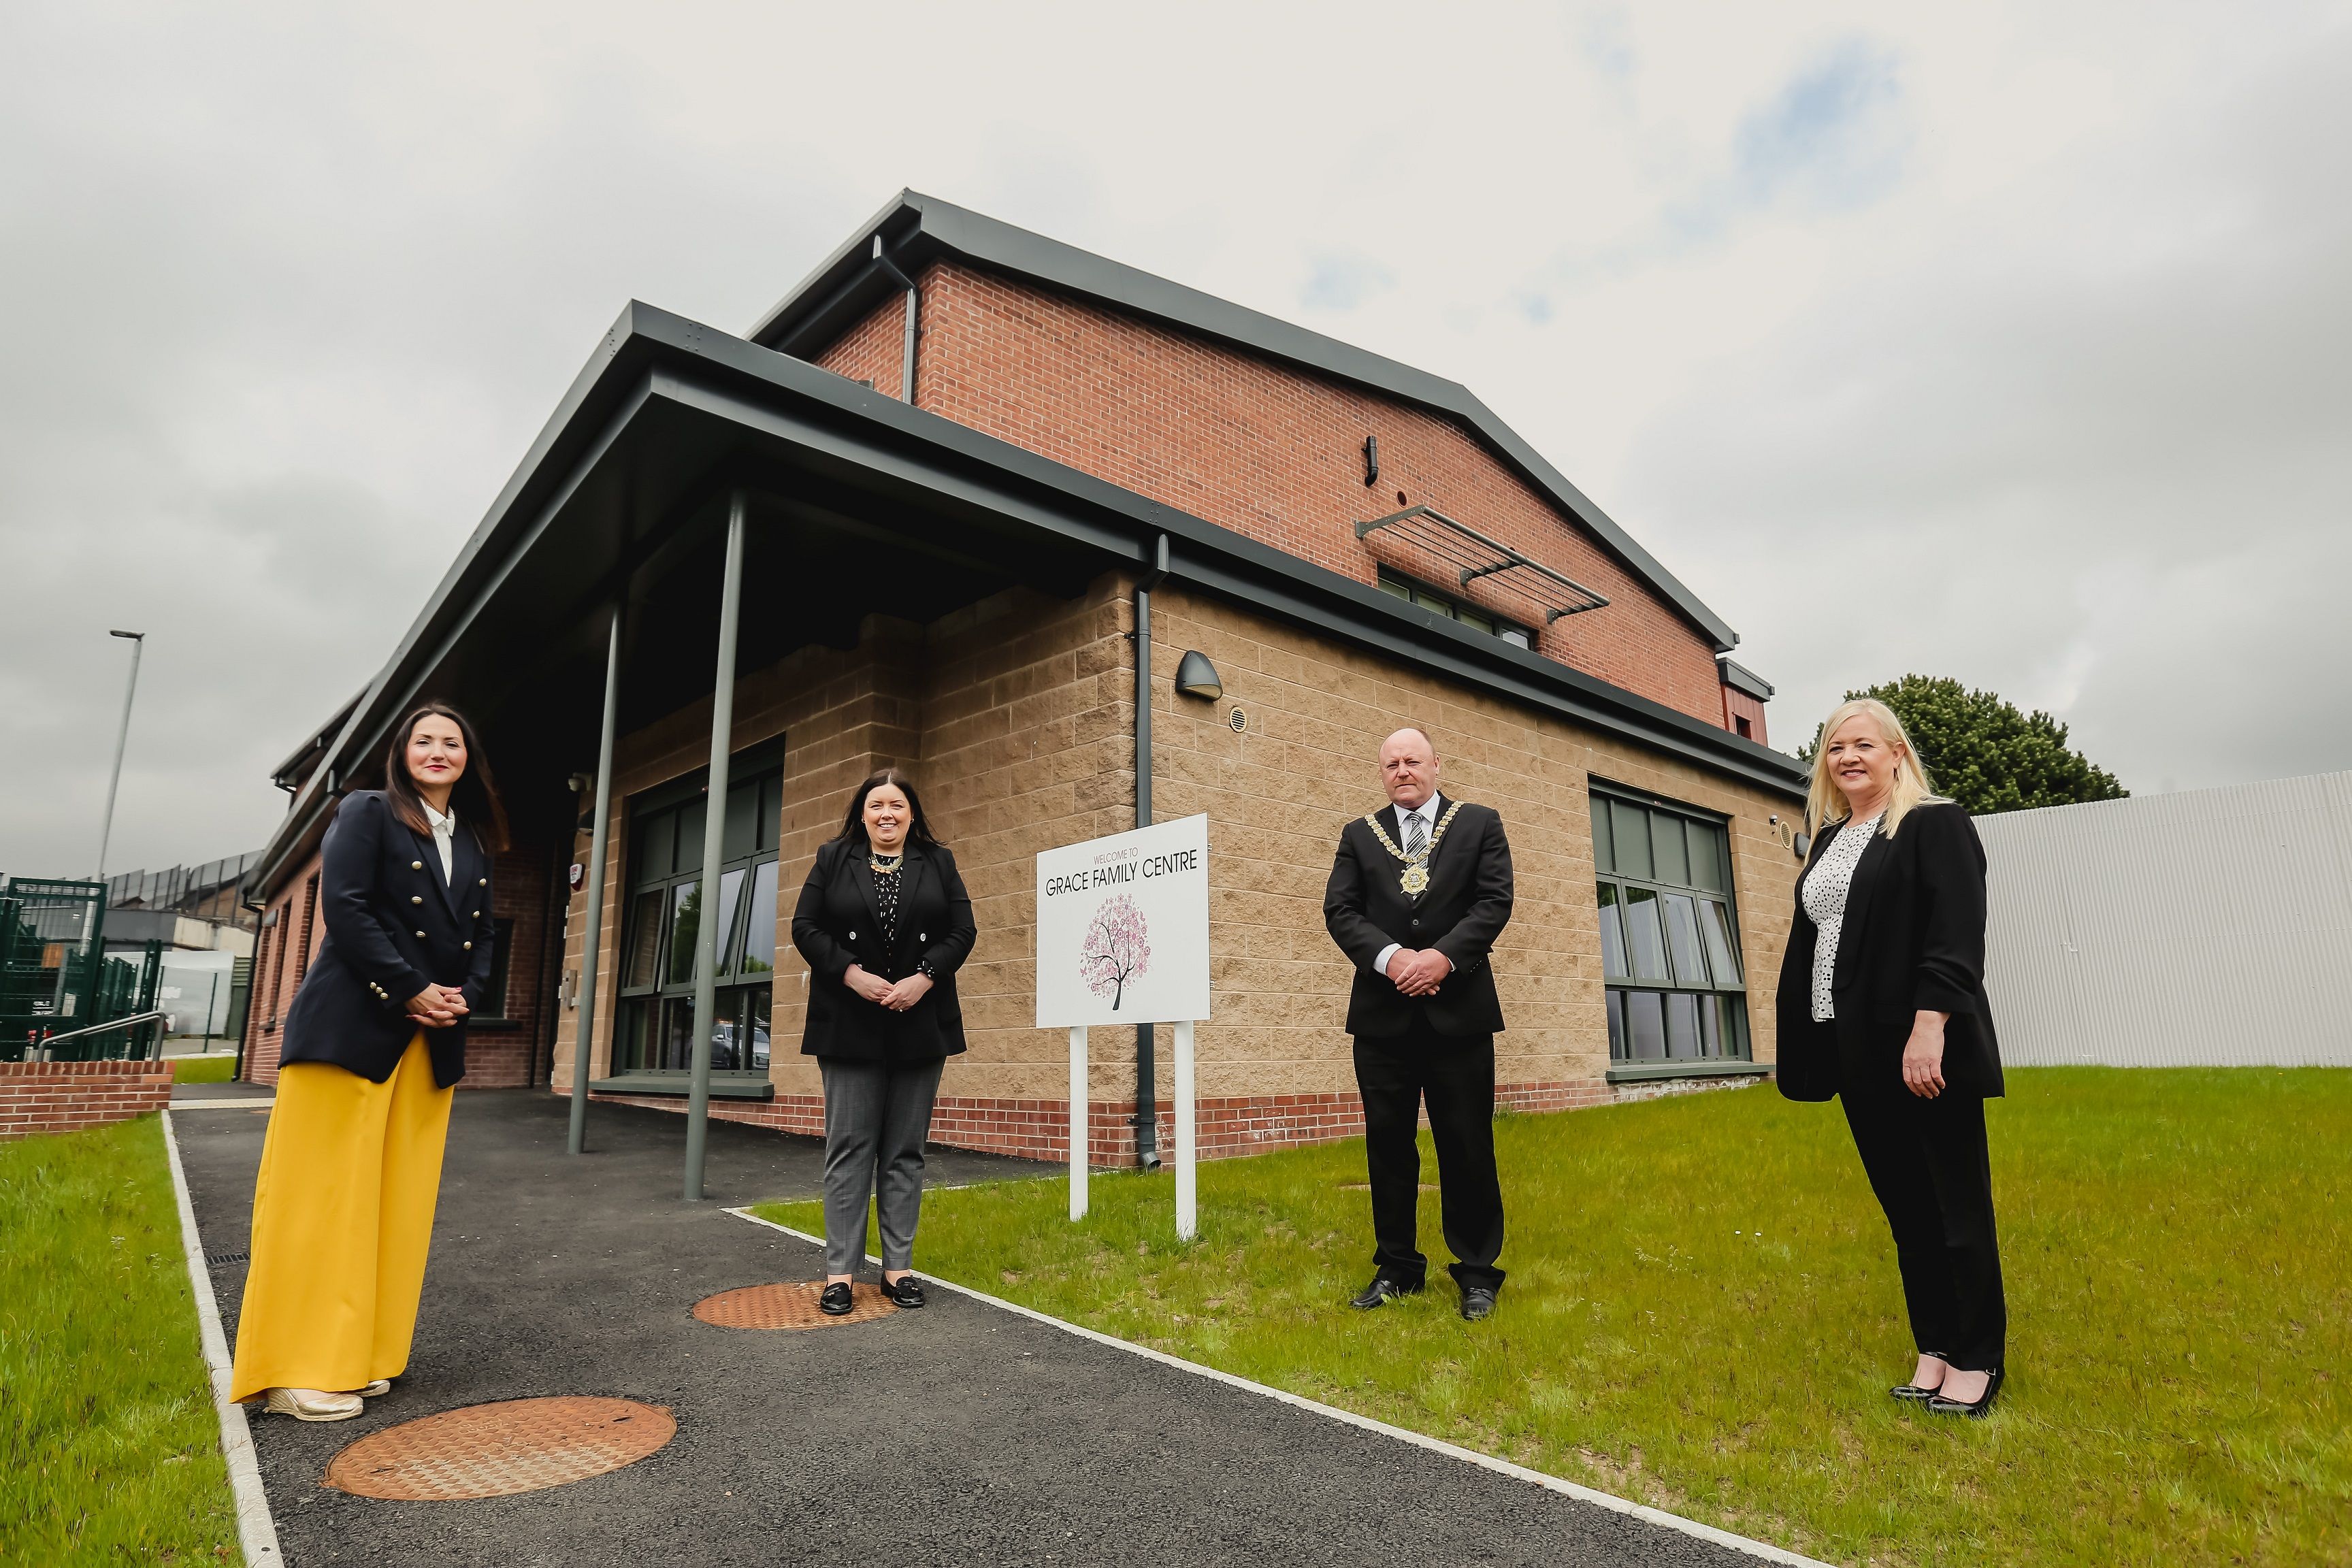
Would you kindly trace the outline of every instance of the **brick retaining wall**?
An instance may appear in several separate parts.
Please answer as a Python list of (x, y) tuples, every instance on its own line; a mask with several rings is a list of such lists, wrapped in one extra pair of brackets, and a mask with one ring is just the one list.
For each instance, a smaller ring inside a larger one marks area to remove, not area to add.
[(166, 1106), (172, 1093), (173, 1070), (169, 1062), (142, 1061), (0, 1063), (0, 1142), (42, 1133), (65, 1132), (123, 1121)]

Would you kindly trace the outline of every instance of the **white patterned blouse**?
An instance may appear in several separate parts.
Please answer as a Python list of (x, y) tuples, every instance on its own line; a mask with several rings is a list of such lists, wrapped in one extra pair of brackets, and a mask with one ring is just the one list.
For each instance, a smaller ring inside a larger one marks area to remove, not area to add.
[(1805, 877), (1802, 896), (1805, 910), (1818, 930), (1811, 971), (1811, 1016), (1816, 1023), (1833, 1019), (1832, 986), (1843, 921), (1854, 870), (1879, 826), (1883, 812), (1859, 823), (1850, 821), (1836, 834), (1818, 862)]

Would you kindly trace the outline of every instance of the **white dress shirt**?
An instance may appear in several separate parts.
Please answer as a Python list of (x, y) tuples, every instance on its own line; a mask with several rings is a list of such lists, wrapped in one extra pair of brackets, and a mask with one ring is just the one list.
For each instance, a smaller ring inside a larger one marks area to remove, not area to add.
[[(1433, 842), (1436, 823), (1442, 798), (1439, 793), (1434, 792), (1419, 806), (1409, 810), (1400, 807), (1398, 820), (1399, 847), (1404, 847), (1407, 834), (1406, 820), (1411, 817), (1419, 817), (1423, 822), (1424, 845)], [(1391, 942), (1382, 949), (1376, 957), (1374, 969), (1385, 978), (1391, 957), (1402, 948), (1401, 943)]]
[(453, 837), (456, 821), (454, 812), (446, 815), (436, 810), (427, 804), (424, 807), (433, 836), (440, 864), (444, 873), (445, 886), (450, 885), (454, 879), (454, 859)]

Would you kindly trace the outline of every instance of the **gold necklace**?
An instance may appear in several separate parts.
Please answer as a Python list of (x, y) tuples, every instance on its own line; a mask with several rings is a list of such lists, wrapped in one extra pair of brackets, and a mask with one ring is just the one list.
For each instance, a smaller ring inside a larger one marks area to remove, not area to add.
[(1464, 803), (1456, 801), (1450, 805), (1437, 824), (1427, 843), (1417, 856), (1408, 854), (1390, 837), (1375, 814), (1367, 814), (1364, 819), (1383, 848), (1406, 865), (1400, 876), (1400, 889), (1409, 896), (1417, 896), (1425, 891), (1429, 884), (1428, 861)]
[(869, 851), (869, 868), (877, 875), (890, 875), (899, 870), (903, 863), (904, 854), (903, 849), (899, 854), (887, 857), (873, 851)]

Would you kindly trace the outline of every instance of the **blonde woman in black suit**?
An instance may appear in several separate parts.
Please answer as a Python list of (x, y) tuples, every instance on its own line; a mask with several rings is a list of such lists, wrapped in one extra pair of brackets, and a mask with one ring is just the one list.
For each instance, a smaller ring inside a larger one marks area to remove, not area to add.
[(1822, 729), (1807, 806), (1811, 845), (1780, 981), (1778, 1083), (1791, 1100), (1840, 1099), (1869, 1181), (1892, 1229), (1918, 1359), (1911, 1379), (1890, 1392), (1941, 1414), (1985, 1415), (2002, 1384), (2007, 1322), (1982, 1102), (2005, 1089), (1984, 974), (1987, 859), (1966, 810), (1935, 796), (1899, 718), (1881, 702), (1863, 698), (1836, 708)]

